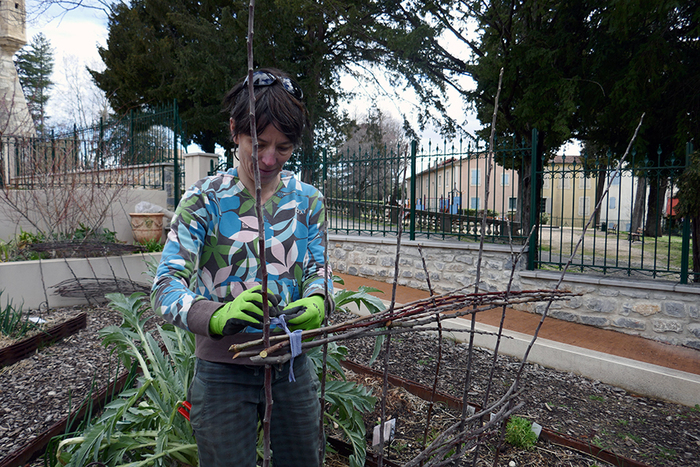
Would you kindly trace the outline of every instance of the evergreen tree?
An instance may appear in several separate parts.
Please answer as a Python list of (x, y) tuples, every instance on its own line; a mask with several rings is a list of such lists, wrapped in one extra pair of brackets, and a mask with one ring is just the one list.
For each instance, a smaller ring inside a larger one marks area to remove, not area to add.
[(46, 105), (50, 97), (50, 90), (54, 84), (51, 80), (54, 64), (54, 51), (49, 41), (43, 33), (39, 33), (32, 38), (31, 43), (18, 51), (15, 58), (15, 63), (28, 106), (34, 122), (38, 135), (43, 136), (47, 128)]
[[(97, 85), (109, 95), (112, 106), (116, 111), (144, 107), (177, 99), (182, 117), (186, 122), (190, 138), (209, 153), (217, 143), (225, 148), (231, 147), (226, 116), (221, 113), (221, 100), (226, 91), (247, 71), (247, 26), (249, 6), (247, 1), (136, 0), (115, 5), (109, 15), (107, 46), (99, 51), (107, 67), (103, 72), (92, 72)], [(341, 75), (370, 69), (373, 64), (384, 64), (387, 68), (414, 76), (411, 54), (393, 55), (391, 50), (401, 47), (409, 52), (427, 42), (413, 35), (428, 37), (438, 32), (430, 28), (418, 30), (392, 18), (401, 10), (399, 1), (343, 0), (296, 0), (287, 2), (260, 0), (255, 3), (254, 66), (274, 66), (288, 72), (298, 80), (303, 90), (309, 114), (310, 128), (302, 143), (307, 154), (313, 146), (335, 147), (349, 119), (338, 110), (338, 103), (349, 94), (338, 85)]]

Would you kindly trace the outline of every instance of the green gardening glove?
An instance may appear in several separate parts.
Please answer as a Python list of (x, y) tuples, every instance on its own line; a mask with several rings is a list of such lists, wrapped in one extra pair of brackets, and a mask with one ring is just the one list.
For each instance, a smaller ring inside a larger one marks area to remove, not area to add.
[[(220, 335), (231, 335), (239, 332), (248, 326), (258, 329), (263, 329), (263, 323), (262, 286), (258, 285), (241, 293), (231, 302), (229, 302), (214, 312), (209, 323), (209, 330), (211, 334)], [(274, 315), (274, 311), (280, 303), (281, 296), (272, 294), (268, 289), (268, 303), (271, 316)]]
[(289, 329), (293, 331), (298, 329), (305, 330), (315, 329), (320, 327), (325, 315), (324, 306), (324, 297), (320, 295), (313, 295), (292, 302), (283, 309)]

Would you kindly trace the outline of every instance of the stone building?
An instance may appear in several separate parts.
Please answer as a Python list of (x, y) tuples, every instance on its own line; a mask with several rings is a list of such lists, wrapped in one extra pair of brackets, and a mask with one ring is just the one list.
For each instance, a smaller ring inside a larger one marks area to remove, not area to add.
[(13, 56), (20, 48), (26, 44), (26, 19), (25, 0), (0, 0), (0, 135), (35, 136), (35, 129), (13, 60)]

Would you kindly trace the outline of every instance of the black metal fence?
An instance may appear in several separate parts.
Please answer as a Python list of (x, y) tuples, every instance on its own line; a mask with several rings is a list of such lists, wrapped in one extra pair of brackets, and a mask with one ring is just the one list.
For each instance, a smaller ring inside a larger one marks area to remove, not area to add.
[(329, 210), (329, 230), (335, 233), (380, 236), (397, 235), (400, 219), (403, 223), (403, 229), (411, 239), (420, 238), (451, 239), (461, 241), (475, 241), (481, 237), (483, 212), (487, 214), (485, 233), (486, 240), (491, 242), (524, 241), (520, 206), (523, 199), (518, 183), (523, 154), (529, 154), (531, 148), (509, 142), (498, 146), (495, 155), (496, 164), (488, 170), (486, 144), (477, 140), (461, 141), (456, 145), (428, 146), (419, 150), (416, 143), (405, 147), (360, 149), (354, 152), (322, 153), (323, 170), (316, 170), (318, 186), (324, 186)]
[(61, 184), (90, 183), (128, 185), (165, 190), (168, 183), (172, 184), (174, 199), (179, 199), (184, 181), (183, 161), (184, 151), (181, 144), (182, 124), (178, 114), (177, 103), (173, 103), (146, 113), (133, 113), (108, 121), (101, 120), (96, 125), (86, 128), (77, 128), (65, 133), (54, 133), (44, 138), (4, 135), (0, 139), (0, 186), (5, 186), (24, 189), (33, 189), (47, 183), (56, 186)]
[(656, 153), (656, 157), (640, 156), (633, 152), (618, 173), (616, 169), (618, 157), (608, 154), (604, 157), (594, 158), (582, 156), (557, 156), (538, 174), (542, 179), (542, 195), (540, 201), (540, 221), (537, 263), (538, 268), (561, 269), (568, 262), (584, 228), (599, 203), (601, 208), (596, 214), (581, 246), (572, 259), (571, 271), (601, 273), (607, 275), (642, 278), (661, 278), (687, 283), (692, 275), (690, 256), (690, 220), (681, 218), (676, 212), (678, 178), (689, 162), (690, 146), (684, 155)]
[[(596, 159), (580, 156), (557, 156), (539, 171), (534, 163), (526, 167), (525, 161), (537, 156), (532, 148), (509, 141), (497, 143), (492, 168), (488, 168), (486, 143), (472, 140), (453, 145), (419, 147), (370, 148), (344, 153), (326, 151), (316, 159), (324, 161), (306, 172), (315, 174), (313, 182), (324, 190), (327, 199), (329, 232), (335, 233), (374, 236), (396, 236), (400, 221), (408, 238), (446, 239), (456, 241), (477, 241), (481, 235), (483, 214), (486, 210), (485, 241), (522, 243), (527, 240), (530, 224), (538, 223), (537, 234), (531, 242), (529, 268), (562, 269), (569, 260), (585, 225), (601, 199), (601, 208), (576, 255), (572, 259), (571, 271), (640, 278), (662, 278), (685, 283), (692, 281), (689, 219), (679, 219), (675, 211), (678, 178), (687, 165), (687, 155), (667, 157), (659, 153), (655, 161), (634, 154), (617, 174), (614, 155)], [(527, 176), (538, 181), (528, 186), (527, 197), (520, 179)], [(522, 205), (526, 199), (535, 199), (527, 219)], [(542, 188), (537, 198), (537, 183)], [(610, 190), (602, 195), (609, 183)]]

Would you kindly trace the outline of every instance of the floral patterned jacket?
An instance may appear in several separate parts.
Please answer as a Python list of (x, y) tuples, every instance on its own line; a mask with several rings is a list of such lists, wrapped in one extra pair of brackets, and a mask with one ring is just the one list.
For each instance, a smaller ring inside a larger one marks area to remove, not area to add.
[[(200, 180), (186, 192), (175, 213), (154, 282), (151, 295), (153, 309), (161, 313), (165, 320), (196, 334), (196, 355), (204, 360), (232, 363), (229, 345), (260, 337), (251, 333), (260, 331), (250, 327), (235, 335), (222, 337), (209, 335), (209, 321), (213, 312), (245, 290), (259, 284), (262, 280), (258, 254), (258, 225), (254, 196), (248, 192), (238, 177), (237, 168)], [(326, 288), (332, 297), (331, 267), (324, 268), (324, 241), (325, 215), (322, 195), (317, 189), (294, 178), (291, 172), (282, 171), (279, 189), (263, 206), (268, 284), (268, 289), (281, 295), (285, 304), (313, 294), (325, 294)], [(235, 363), (250, 364), (247, 360), (236, 359)], [(323, 278), (328, 278), (326, 287)]]

